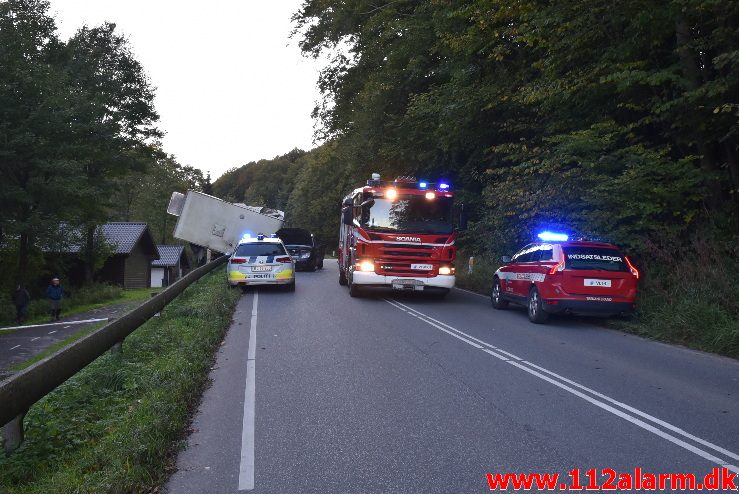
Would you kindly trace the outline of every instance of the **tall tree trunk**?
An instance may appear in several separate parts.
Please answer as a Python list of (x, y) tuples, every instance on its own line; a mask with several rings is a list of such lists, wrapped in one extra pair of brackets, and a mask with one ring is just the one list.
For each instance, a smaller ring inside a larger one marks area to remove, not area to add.
[[(710, 210), (719, 210), (722, 203), (722, 190), (720, 165), (717, 158), (717, 142), (707, 142), (698, 138), (697, 143), (698, 152), (701, 156), (701, 167), (705, 173), (705, 181), (707, 193), (706, 204)], [(689, 90), (697, 90), (701, 85), (701, 74), (696, 55), (690, 45), (692, 38), (690, 27), (684, 17), (678, 16), (675, 27), (677, 47), (681, 69)]]
[(15, 281), (25, 284), (28, 284), (28, 275), (30, 251), (30, 238), (29, 233), (25, 232), (20, 234), (19, 241), (18, 264), (18, 280)]
[(96, 225), (87, 225), (85, 233), (85, 250), (84, 254), (85, 274), (85, 279), (86, 283), (92, 282), (94, 273), (96, 259), (95, 246), (95, 239)]

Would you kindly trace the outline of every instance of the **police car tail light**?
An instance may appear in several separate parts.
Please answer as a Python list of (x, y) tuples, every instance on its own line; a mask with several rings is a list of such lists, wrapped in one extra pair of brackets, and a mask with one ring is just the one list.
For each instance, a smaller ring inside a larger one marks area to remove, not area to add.
[(549, 275), (553, 275), (564, 270), (565, 268), (565, 264), (564, 260), (565, 259), (561, 260), (549, 270)]
[(277, 257), (276, 259), (275, 257), (275, 262), (282, 263), (288, 263), (292, 262), (291, 258), (289, 257)]
[(632, 274), (637, 279), (639, 279), (639, 271), (635, 268), (631, 262), (628, 257), (624, 256), (624, 258)]
[(230, 261), (231, 264), (241, 264), (246, 262), (246, 259), (244, 258), (232, 258)]

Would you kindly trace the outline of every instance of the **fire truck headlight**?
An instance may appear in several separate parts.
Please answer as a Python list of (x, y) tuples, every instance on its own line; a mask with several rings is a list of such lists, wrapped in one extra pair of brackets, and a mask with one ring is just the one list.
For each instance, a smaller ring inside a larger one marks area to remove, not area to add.
[(439, 272), (438, 270), (439, 275), (450, 275), (454, 273), (454, 266), (443, 265), (439, 267)]
[(374, 264), (373, 262), (368, 260), (364, 260), (359, 263), (359, 270), (363, 272), (373, 272), (374, 270)]
[(425, 197), (426, 199), (431, 200), (435, 199), (436, 196), (434, 192), (426, 192)]
[(397, 197), (397, 190), (392, 188), (386, 190), (385, 194), (385, 198), (391, 201), (394, 201)]

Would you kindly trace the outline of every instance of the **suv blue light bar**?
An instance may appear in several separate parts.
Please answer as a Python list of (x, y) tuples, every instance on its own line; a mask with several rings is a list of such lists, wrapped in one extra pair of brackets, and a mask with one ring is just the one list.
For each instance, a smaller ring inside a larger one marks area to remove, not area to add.
[(557, 233), (545, 231), (538, 234), (537, 236), (540, 240), (545, 241), (560, 241), (564, 242), (569, 240), (569, 235), (562, 233)]

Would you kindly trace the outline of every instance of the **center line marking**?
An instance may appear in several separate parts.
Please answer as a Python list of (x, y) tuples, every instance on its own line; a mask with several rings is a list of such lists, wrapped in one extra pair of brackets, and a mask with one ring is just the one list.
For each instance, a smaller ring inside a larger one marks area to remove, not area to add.
[(50, 331), (48, 334), (50, 335), (53, 334), (57, 332), (57, 330), (52, 330), (54, 331)]
[(10, 350), (13, 350), (21, 346), (20, 344), (18, 345), (17, 345), (11, 348)]
[(34, 337), (36, 338), (32, 338), (30, 341), (32, 342), (37, 340), (41, 337)]
[(242, 440), (238, 490), (254, 490), (254, 473), (255, 455), (254, 451), (255, 435), (255, 368), (256, 334), (258, 307), (258, 293), (255, 289), (254, 295), (248, 347), (243, 419), (242, 426)]
[[(625, 412), (605, 403), (607, 401), (633, 414), (657, 424), (668, 430), (716, 451), (734, 460), (739, 459), (739, 455), (735, 453), (701, 438), (695, 436), (673, 425), (571, 380), (487, 343), (396, 300), (384, 299), (388, 303), (428, 324), (456, 337), (460, 340), (528, 373), (587, 401), (594, 405), (635, 425), (675, 444), (705, 459), (730, 470), (739, 473), (739, 466), (714, 455)], [(439, 327), (441, 324), (456, 334)], [(575, 388), (585, 391), (595, 396), (590, 396)], [(503, 354), (513, 358), (507, 358), (499, 354)]]

